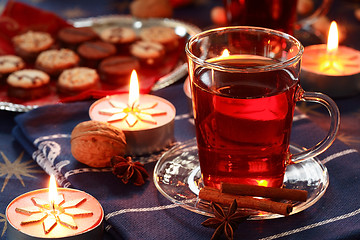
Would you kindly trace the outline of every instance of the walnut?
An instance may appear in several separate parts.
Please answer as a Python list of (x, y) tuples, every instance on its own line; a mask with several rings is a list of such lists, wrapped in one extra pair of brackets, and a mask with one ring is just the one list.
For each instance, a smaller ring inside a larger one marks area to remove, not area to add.
[(124, 155), (126, 150), (126, 142), (124, 133), (119, 129), (107, 123), (100, 122), (96, 121), (86, 121), (78, 124), (73, 130), (71, 134), (71, 151), (74, 158), (80, 162), (88, 165), (92, 167), (106, 167), (111, 166), (111, 157), (119, 155)]

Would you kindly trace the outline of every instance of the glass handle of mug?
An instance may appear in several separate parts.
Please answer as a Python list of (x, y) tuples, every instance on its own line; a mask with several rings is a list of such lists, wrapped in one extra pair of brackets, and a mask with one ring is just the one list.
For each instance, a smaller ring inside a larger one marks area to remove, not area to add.
[(307, 26), (311, 25), (321, 16), (322, 16), (326, 15), (330, 8), (330, 6), (333, 0), (323, 0), (321, 4), (310, 16), (306, 17), (298, 22), (297, 24), (298, 24), (300, 28), (304, 28)]
[(324, 94), (316, 92), (303, 92), (298, 101), (306, 101), (318, 103), (322, 105), (327, 108), (329, 114), (331, 119), (329, 132), (325, 138), (317, 144), (311, 148), (299, 153), (292, 155), (291, 159), (293, 163), (297, 163), (305, 159), (317, 156), (323, 152), (328, 149), (335, 139), (339, 128), (340, 120), (340, 113), (338, 108), (335, 102), (331, 98)]

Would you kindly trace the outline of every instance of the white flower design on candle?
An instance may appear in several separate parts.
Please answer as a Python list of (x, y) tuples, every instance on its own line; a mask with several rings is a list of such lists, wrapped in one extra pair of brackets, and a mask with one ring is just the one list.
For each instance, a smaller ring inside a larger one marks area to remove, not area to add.
[(66, 202), (63, 194), (57, 195), (56, 185), (54, 176), (51, 176), (50, 180), (49, 193), (49, 201), (34, 197), (31, 198), (32, 203), (33, 201), (34, 206), (17, 207), (15, 210), (18, 213), (22, 214), (29, 215), (29, 217), (21, 222), (21, 225), (24, 225), (36, 223), (42, 223), (45, 234), (49, 233), (56, 225), (58, 223), (63, 225), (71, 229), (77, 229), (78, 227), (75, 222), (73, 218), (80, 217), (84, 217), (91, 216), (94, 214), (90, 211), (78, 208), (80, 205), (86, 201), (86, 197), (82, 198), (76, 199)]
[(107, 98), (112, 108), (100, 109), (99, 114), (110, 115), (106, 122), (120, 121), (125, 120), (129, 127), (133, 127), (138, 121), (142, 121), (156, 125), (157, 121), (152, 117), (157, 116), (166, 115), (166, 111), (158, 109), (156, 110), (157, 102), (152, 102), (140, 103), (138, 79), (136, 72), (137, 71), (133, 71), (131, 75), (129, 93), (128, 103), (121, 102), (114, 100), (108, 96)]

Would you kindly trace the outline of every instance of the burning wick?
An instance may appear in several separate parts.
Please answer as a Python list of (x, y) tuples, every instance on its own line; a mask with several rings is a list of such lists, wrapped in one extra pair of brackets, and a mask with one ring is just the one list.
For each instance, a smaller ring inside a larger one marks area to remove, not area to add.
[(338, 30), (337, 25), (335, 21), (332, 21), (331, 25), (330, 26), (327, 42), (327, 52), (329, 56), (333, 56), (337, 54), (336, 53), (338, 48), (339, 41), (338, 40)]
[(129, 127), (134, 127), (137, 122), (144, 122), (156, 125), (157, 121), (152, 117), (155, 116), (166, 115), (166, 111), (159, 109), (154, 108), (159, 104), (156, 102), (147, 102), (140, 104), (139, 82), (137, 74), (135, 70), (133, 70), (130, 79), (129, 93), (127, 105), (125, 103), (116, 101), (111, 99), (111, 97), (107, 97), (112, 108), (100, 109), (99, 114), (110, 115), (112, 116), (107, 119), (107, 122), (112, 122), (125, 120)]
[(338, 38), (338, 30), (337, 25), (335, 21), (332, 21), (329, 31), (327, 43), (327, 49), (326, 54), (327, 52), (327, 58), (324, 64), (320, 70), (325, 71), (331, 69), (331, 68), (336, 71), (341, 73), (344, 71), (342, 66), (338, 63), (337, 58), (337, 54), (339, 42)]
[(130, 81), (129, 91), (128, 104), (133, 109), (134, 109), (139, 100), (139, 87), (138, 78), (137, 74), (135, 70), (133, 70), (131, 74)]
[(57, 187), (54, 175), (52, 175), (50, 176), (49, 187), (49, 201), (51, 205), (53, 212), (55, 212), (55, 202), (58, 197)]

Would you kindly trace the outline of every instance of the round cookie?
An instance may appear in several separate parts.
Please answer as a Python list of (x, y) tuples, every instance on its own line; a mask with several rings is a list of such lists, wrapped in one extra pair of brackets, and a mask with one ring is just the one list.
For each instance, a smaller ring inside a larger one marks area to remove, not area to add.
[(99, 84), (99, 76), (95, 70), (90, 68), (84, 67), (77, 67), (65, 70), (60, 74), (58, 79), (57, 86), (60, 93), (67, 95), (74, 95), (87, 90), (94, 89), (98, 88)]
[(10, 73), (23, 69), (24, 67), (25, 69), (25, 62), (20, 57), (13, 55), (4, 55), (0, 56), (0, 84), (6, 83), (6, 80)]
[(82, 60), (82, 65), (93, 68), (97, 68), (98, 65), (100, 61), (108, 57), (116, 54), (116, 47), (112, 44), (107, 42), (101, 41), (93, 41), (89, 42), (86, 42), (82, 44), (78, 47), (77, 51), (80, 56)]
[(86, 121), (78, 124), (73, 130), (71, 134), (71, 151), (74, 158), (80, 162), (93, 167), (107, 167), (111, 165), (111, 157), (120, 155), (121, 156), (125, 154), (126, 144), (125, 136), (123, 132), (119, 129), (113, 126), (108, 123), (95, 121)]
[(134, 42), (137, 38), (136, 32), (133, 29), (125, 27), (108, 27), (110, 28), (106, 28), (100, 33), (100, 37), (103, 41), (108, 42), (114, 44), (118, 47), (118, 51), (121, 53), (127, 53), (129, 45)]
[(94, 40), (98, 38), (98, 34), (90, 27), (83, 27), (79, 28), (71, 27), (66, 27), (61, 29), (58, 33), (58, 38), (61, 43), (62, 47), (73, 49), (71, 50), (76, 50), (77, 47), (82, 43), (88, 41)]
[(152, 26), (154, 27), (150, 27), (142, 29), (140, 33), (140, 38), (145, 41), (149, 41), (158, 43), (163, 45), (164, 46), (166, 51), (171, 51), (175, 49), (179, 46), (179, 36), (176, 34), (174, 29), (169, 27), (161, 26)]
[(50, 93), (50, 86), (49, 88), (50, 79), (49, 75), (42, 71), (33, 69), (24, 69), (15, 72), (9, 75), (7, 79), (8, 89), (8, 96), (25, 100), (30, 100), (40, 98), (45, 96)]
[(143, 41), (139, 41), (131, 45), (130, 50), (131, 55), (135, 56), (139, 59), (141, 64), (147, 66), (152, 66), (157, 65), (162, 62), (163, 59), (165, 55), (165, 51), (164, 46), (160, 44), (155, 42)]
[(102, 82), (120, 86), (125, 85), (129, 83), (132, 70), (139, 70), (140, 66), (139, 60), (133, 57), (127, 56), (115, 56), (104, 59), (99, 65), (99, 71), (100, 77)]
[(45, 51), (40, 54), (39, 55), (36, 60), (35, 65), (36, 68), (45, 72), (51, 75), (56, 76), (60, 74), (63, 70), (74, 67), (78, 65), (80, 60), (79, 56), (73, 51), (69, 49), (62, 49), (58, 50), (54, 49), (53, 50), (49, 50)]
[(43, 32), (29, 31), (25, 33), (14, 37), (13, 36), (12, 40), (16, 54), (21, 57), (26, 61), (33, 62), (36, 58), (40, 52), (44, 51), (52, 47), (54, 43), (54, 39), (52, 38), (50, 34)]

